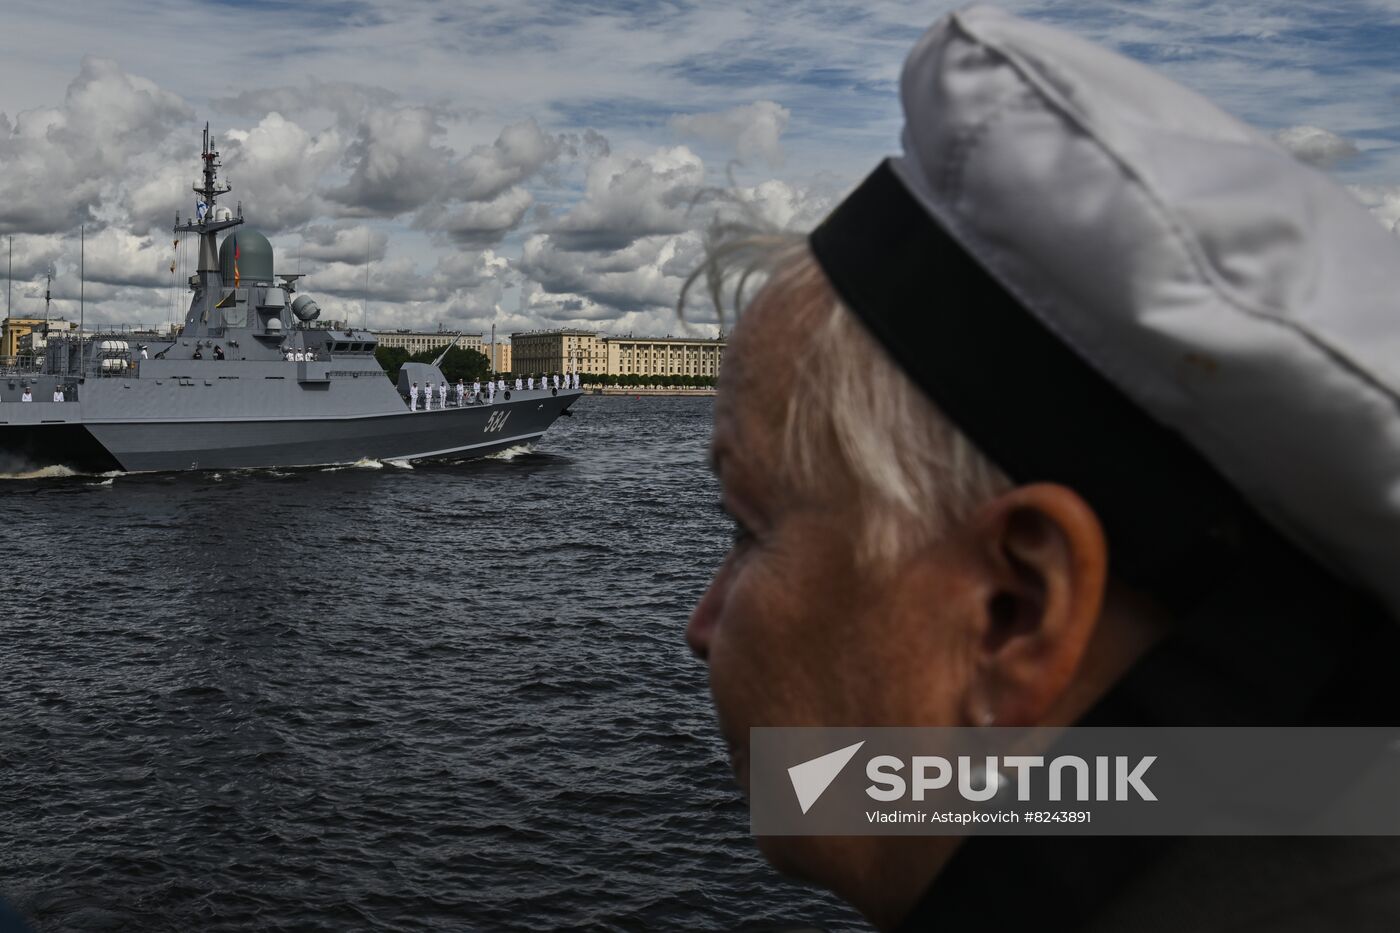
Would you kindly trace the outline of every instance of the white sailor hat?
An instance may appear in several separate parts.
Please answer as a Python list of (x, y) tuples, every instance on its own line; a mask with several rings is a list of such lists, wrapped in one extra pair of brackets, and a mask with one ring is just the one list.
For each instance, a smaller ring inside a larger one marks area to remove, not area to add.
[(902, 79), (904, 154), (883, 163), (811, 236), (812, 250), (840, 295), (905, 370), (982, 450), (1018, 481), (1056, 480), (1083, 492), (1107, 528), (1115, 573), (1183, 605), (1242, 560), (1262, 537), (1285, 538), (1344, 581), (1367, 590), (1400, 616), (1400, 242), (1338, 186), (1196, 94), (1134, 62), (1065, 33), (982, 5), (947, 16), (926, 33), (907, 60)]

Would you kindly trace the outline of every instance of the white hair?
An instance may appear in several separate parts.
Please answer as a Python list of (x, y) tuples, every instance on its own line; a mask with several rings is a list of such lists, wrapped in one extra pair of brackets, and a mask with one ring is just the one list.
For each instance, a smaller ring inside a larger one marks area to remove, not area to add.
[(854, 494), (862, 515), (858, 553), (864, 563), (890, 565), (964, 521), (975, 508), (1012, 486), (1008, 478), (967, 439), (906, 374), (836, 295), (801, 234), (765, 231), (734, 223), (711, 228), (704, 264), (685, 282), (680, 307), (683, 314), (687, 292), (702, 279), (723, 320), (727, 290), (736, 316), (742, 311), (749, 285), (762, 278), (765, 292), (775, 288), (791, 298), (797, 325), (809, 333), (803, 357), (798, 360), (795, 391), (789, 395), (783, 426), (782, 480), (813, 491), (843, 490)]

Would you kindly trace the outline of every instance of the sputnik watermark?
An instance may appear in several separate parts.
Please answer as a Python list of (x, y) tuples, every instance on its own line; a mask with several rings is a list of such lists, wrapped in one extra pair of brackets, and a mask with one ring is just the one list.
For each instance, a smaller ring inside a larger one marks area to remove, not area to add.
[(1201, 835), (1207, 834), (1400, 835), (1400, 747), (1400, 728), (1390, 729), (848, 729), (752, 729), (750, 735), (750, 801), (752, 830), (759, 835), (828, 835), (1010, 833)]
[[(1047, 776), (1048, 800), (1055, 802), (1064, 801), (1066, 790), (1073, 790), (1070, 799), (1080, 801), (1127, 801), (1134, 793), (1139, 800), (1154, 801), (1158, 799), (1142, 779), (1157, 757), (1152, 755), (1141, 757), (1132, 765), (1128, 756), (1096, 756), (1093, 764), (1094, 783), (1090, 778), (1090, 764), (1078, 755), (1064, 755), (1053, 758), (1047, 767), (1044, 755), (1011, 755), (999, 759), (995, 756), (983, 757), (977, 765), (971, 756), (956, 757), (956, 791), (965, 801), (982, 802), (991, 800), (1007, 788), (1006, 770), (1015, 771), (1016, 800), (1025, 802), (1032, 799), (1032, 776), (1042, 768)], [(910, 760), (911, 780), (907, 782), (900, 773), (906, 763), (894, 755), (882, 755), (869, 759), (866, 776), (874, 783), (865, 791), (874, 800), (886, 802), (900, 800), (908, 793), (913, 801), (923, 801), (927, 793), (948, 788), (953, 780), (954, 765), (943, 756), (915, 756)], [(1065, 771), (1072, 771), (1072, 778), (1066, 779)]]
[(864, 745), (862, 741), (788, 768), (789, 777), (803, 814), (807, 813), (860, 748)]

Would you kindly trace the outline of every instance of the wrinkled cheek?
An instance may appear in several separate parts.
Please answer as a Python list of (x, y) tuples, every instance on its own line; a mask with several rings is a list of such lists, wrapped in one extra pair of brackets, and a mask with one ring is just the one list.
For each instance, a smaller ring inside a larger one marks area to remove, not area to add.
[(754, 606), (742, 614), (734, 612), (730, 611), (719, 624), (711, 644), (711, 688), (729, 739), (736, 744), (748, 745), (748, 728), (755, 726), (789, 725), (801, 721), (797, 673), (804, 662), (801, 652), (786, 633), (785, 618)]
[(720, 624), (711, 639), (709, 649), (710, 688), (725, 737), (731, 745), (747, 740), (747, 729), (751, 719), (752, 698), (750, 685), (754, 676), (741, 643), (736, 644), (731, 630)]
[(778, 713), (773, 708), (773, 688), (782, 678), (783, 657), (773, 651), (769, 638), (768, 624), (772, 621), (755, 612), (751, 605), (746, 612), (744, 601), (731, 592), (724, 612), (715, 627), (709, 646), (710, 686), (723, 734), (732, 749), (747, 749), (749, 727), (773, 724)]

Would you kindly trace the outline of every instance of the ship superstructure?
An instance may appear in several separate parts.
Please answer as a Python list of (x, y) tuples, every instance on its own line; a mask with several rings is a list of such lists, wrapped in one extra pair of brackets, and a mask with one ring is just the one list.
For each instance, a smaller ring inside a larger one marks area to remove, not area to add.
[(363, 459), (415, 459), (479, 455), (536, 440), (581, 394), (578, 389), (544, 388), (467, 396), (458, 404), (455, 386), (426, 409), (411, 397), (412, 385), (440, 387), (447, 381), (437, 364), (407, 363), (392, 384), (375, 358), (376, 338), (365, 330), (324, 325), (316, 301), (297, 291), (298, 275), (275, 273), (274, 250), (265, 236), (244, 226), (241, 205), (235, 213), (217, 202), (231, 187), (219, 179), (220, 157), (206, 126), (195, 217), (174, 229), (199, 237), (188, 312), (178, 332), (163, 338), (134, 338), (127, 334), (65, 335), (45, 339), (43, 356), (31, 366), (10, 366), (0, 377), (0, 457), (33, 465), (64, 464), (87, 470), (196, 470), (351, 463)]

